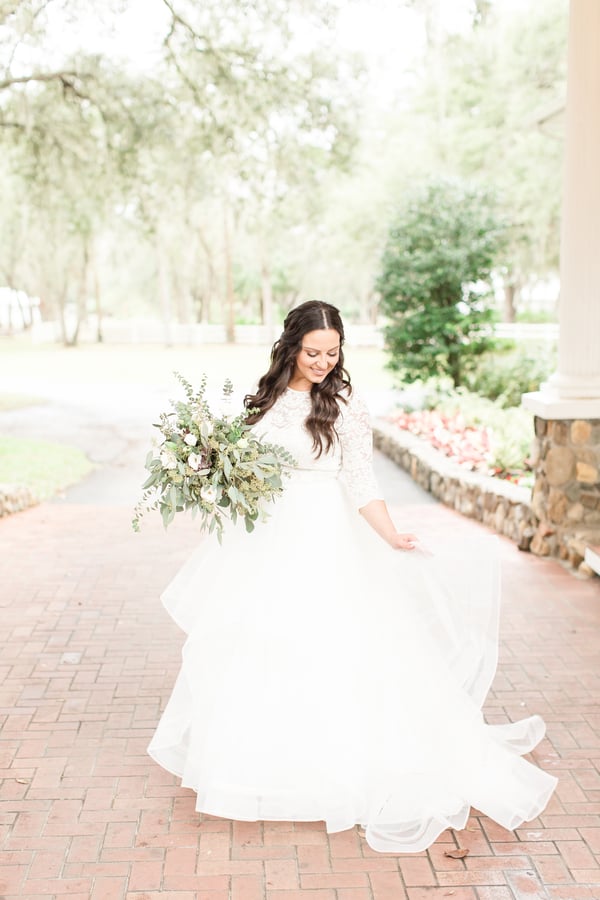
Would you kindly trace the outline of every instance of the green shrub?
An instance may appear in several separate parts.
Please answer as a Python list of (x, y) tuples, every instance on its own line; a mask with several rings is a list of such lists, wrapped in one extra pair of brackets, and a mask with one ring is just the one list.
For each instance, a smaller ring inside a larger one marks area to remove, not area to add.
[(462, 384), (466, 373), (480, 354), (494, 346), (492, 327), (494, 315), (490, 285), (491, 272), (503, 244), (505, 229), (495, 214), (493, 200), (480, 190), (456, 181), (432, 181), (406, 199), (390, 229), (377, 282), (381, 309), (387, 320), (384, 332), (387, 350), (390, 356), (388, 366), (409, 383), (433, 376), (448, 376), (456, 386)]
[(545, 344), (520, 347), (515, 351), (508, 353), (491, 352), (481, 356), (475, 367), (465, 378), (465, 384), (468, 389), (490, 400), (497, 401), (499, 406), (506, 408), (520, 406), (522, 394), (538, 390), (541, 383), (546, 380), (555, 368), (556, 362), (554, 349)]

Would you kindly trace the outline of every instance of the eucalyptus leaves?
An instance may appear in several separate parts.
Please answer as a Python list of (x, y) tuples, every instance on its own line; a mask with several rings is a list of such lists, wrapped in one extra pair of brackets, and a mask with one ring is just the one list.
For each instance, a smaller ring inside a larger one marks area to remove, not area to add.
[[(140, 531), (140, 519), (150, 509), (159, 509), (165, 528), (172, 522), (177, 512), (191, 509), (192, 516), (200, 516), (202, 531), (215, 532), (221, 542), (225, 521), (243, 519), (248, 532), (252, 531), (257, 520), (267, 519), (266, 503), (276, 499), (283, 491), (283, 466), (294, 466), (294, 459), (281, 447), (261, 442), (246, 423), (248, 409), (234, 417), (225, 412), (218, 416), (212, 413), (205, 398), (207, 378), (205, 374), (197, 390), (178, 373), (173, 373), (185, 389), (186, 401), (171, 401), (172, 411), (160, 415), (160, 421), (155, 425), (163, 436), (157, 448), (148, 454), (146, 468), (150, 474), (143, 486), (144, 495), (136, 507), (132, 524), (135, 531)], [(228, 379), (223, 388), (223, 407), (229, 408), (233, 385)]]

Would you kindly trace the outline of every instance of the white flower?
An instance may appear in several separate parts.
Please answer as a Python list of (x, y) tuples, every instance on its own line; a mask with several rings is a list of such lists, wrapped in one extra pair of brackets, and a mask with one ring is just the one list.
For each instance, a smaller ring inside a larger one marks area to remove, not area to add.
[(211, 504), (215, 502), (217, 498), (217, 492), (214, 486), (210, 485), (206, 485), (201, 489), (200, 494), (201, 499), (207, 503)]
[(198, 471), (202, 464), (202, 455), (194, 453), (190, 453), (187, 460), (188, 465), (195, 471)]
[(160, 453), (160, 460), (164, 468), (169, 470), (177, 468), (177, 459), (174, 453), (170, 449), (164, 448)]
[(209, 437), (213, 432), (213, 425), (209, 418), (207, 418), (207, 412), (201, 408), (197, 408), (191, 417), (192, 423), (199, 427), (202, 435), (205, 438)]
[(184, 442), (189, 446), (195, 446), (197, 443), (197, 437), (191, 433), (187, 433), (184, 438)]
[(241, 449), (246, 449), (249, 445), (248, 439), (244, 438), (240, 438), (237, 442), (237, 446)]

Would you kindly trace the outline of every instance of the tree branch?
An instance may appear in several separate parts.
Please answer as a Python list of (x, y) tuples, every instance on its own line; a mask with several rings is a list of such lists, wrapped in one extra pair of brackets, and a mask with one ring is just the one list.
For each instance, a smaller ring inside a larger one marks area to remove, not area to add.
[(72, 82), (68, 79), (81, 77), (80, 73), (73, 71), (56, 71), (58, 72), (40, 73), (34, 73), (25, 76), (13, 77), (0, 81), (0, 90), (4, 90), (17, 84), (25, 84), (31, 82), (41, 82), (60, 81), (66, 87), (73, 89)]
[(168, 9), (171, 14), (172, 20), (172, 26), (169, 38), (174, 30), (174, 25), (177, 24), (181, 25), (195, 41), (201, 40), (205, 45), (209, 45), (207, 39), (203, 36), (198, 34), (194, 27), (185, 20), (182, 17), (175, 9), (171, 0), (161, 0)]

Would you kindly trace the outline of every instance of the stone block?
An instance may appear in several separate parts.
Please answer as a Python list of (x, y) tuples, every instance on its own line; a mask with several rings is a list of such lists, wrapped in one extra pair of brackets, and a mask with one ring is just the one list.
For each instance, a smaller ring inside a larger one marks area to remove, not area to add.
[(485, 492), (483, 499), (483, 507), (486, 511), (490, 512), (495, 510), (498, 500), (498, 498), (496, 494), (489, 492)]
[(593, 492), (587, 491), (582, 491), (580, 496), (581, 502), (586, 509), (596, 509), (600, 507), (600, 493)]
[(564, 493), (556, 489), (551, 489), (548, 499), (547, 508), (547, 514), (550, 520), (554, 523), (559, 524), (563, 522), (566, 516), (568, 507), (568, 500)]
[(570, 507), (567, 511), (566, 516), (567, 520), (572, 523), (582, 521), (584, 515), (585, 509), (581, 502), (576, 502), (570, 506)]
[(563, 421), (555, 421), (549, 423), (548, 434), (554, 444), (561, 445), (566, 445), (568, 440), (569, 430), (567, 422)]
[(578, 482), (586, 484), (596, 484), (600, 479), (600, 475), (597, 467), (589, 463), (579, 460), (576, 464), (576, 468), (575, 477)]
[(532, 497), (532, 510), (537, 519), (543, 519), (545, 514), (546, 506), (546, 496), (541, 492), (537, 492)]
[(506, 515), (505, 511), (503, 506), (499, 506), (496, 510), (494, 518), (494, 526), (496, 531), (503, 533), (504, 526)]
[(575, 469), (575, 455), (572, 450), (566, 447), (554, 446), (548, 452), (545, 461), (545, 472), (548, 483), (553, 486), (559, 486), (567, 483), (573, 477)]
[(538, 533), (535, 534), (530, 543), (530, 549), (533, 554), (540, 556), (550, 556), (550, 543)]
[(532, 528), (529, 528), (524, 530), (522, 534), (519, 536), (517, 544), (519, 550), (526, 552), (528, 552), (530, 549), (533, 537), (535, 532)]
[(569, 547), (568, 552), (567, 561), (573, 568), (577, 569), (583, 561), (583, 556), (575, 550)]
[(571, 423), (570, 432), (570, 439), (573, 444), (582, 445), (590, 442), (592, 431), (592, 426), (590, 422), (583, 420), (576, 420)]
[(471, 499), (463, 496), (459, 501), (457, 506), (458, 510), (461, 514), (471, 518), (474, 516), (475, 510), (475, 506)]
[(598, 456), (591, 447), (585, 447), (579, 448), (578, 446), (575, 451), (577, 461), (585, 462), (591, 465), (597, 465), (598, 460)]
[(538, 528), (538, 532), (541, 537), (545, 537), (555, 534), (555, 529), (549, 523), (545, 522), (540, 522)]
[(577, 570), (579, 574), (586, 578), (590, 578), (596, 575), (595, 571), (584, 561), (579, 564), (579, 565)]
[(585, 556), (586, 543), (585, 539), (581, 539), (576, 537), (570, 537), (567, 539), (567, 543), (569, 550), (580, 555), (583, 559), (584, 554)]

